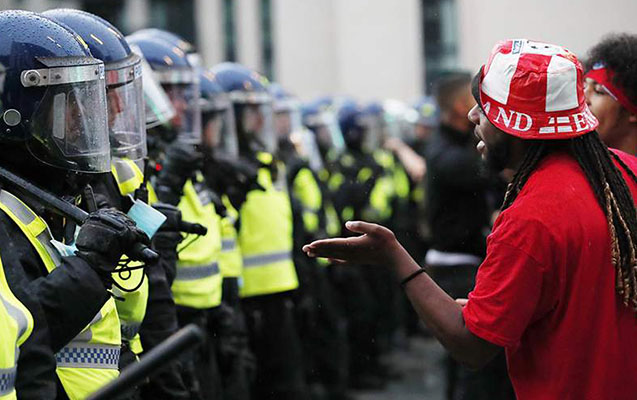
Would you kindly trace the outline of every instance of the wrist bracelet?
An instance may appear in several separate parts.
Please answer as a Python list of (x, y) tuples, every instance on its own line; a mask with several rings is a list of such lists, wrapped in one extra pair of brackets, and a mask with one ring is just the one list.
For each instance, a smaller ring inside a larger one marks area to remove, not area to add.
[(425, 269), (421, 267), (420, 269), (412, 273), (405, 278), (400, 282), (400, 285), (401, 289), (404, 289), (406, 284), (413, 279), (422, 273), (426, 272), (426, 270)]

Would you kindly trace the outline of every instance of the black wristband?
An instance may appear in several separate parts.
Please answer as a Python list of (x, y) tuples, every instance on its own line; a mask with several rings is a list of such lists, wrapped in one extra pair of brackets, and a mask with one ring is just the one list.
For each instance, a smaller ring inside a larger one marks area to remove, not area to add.
[(400, 285), (401, 289), (404, 289), (406, 284), (413, 279), (422, 273), (426, 272), (426, 270), (425, 269), (421, 267), (420, 269), (412, 273), (405, 278), (400, 282)]

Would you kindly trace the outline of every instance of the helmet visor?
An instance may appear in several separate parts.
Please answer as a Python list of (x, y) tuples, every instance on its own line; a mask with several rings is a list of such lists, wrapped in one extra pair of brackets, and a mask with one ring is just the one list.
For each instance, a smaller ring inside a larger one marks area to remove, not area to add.
[(370, 115), (365, 115), (360, 118), (360, 124), (364, 131), (363, 148), (369, 151), (373, 151), (379, 147), (384, 135), (384, 130), (385, 126), (383, 117), (382, 115), (368, 114)]
[(226, 107), (213, 110), (205, 111), (202, 115), (203, 122), (202, 127), (202, 138), (204, 146), (211, 154), (216, 153), (220, 153), (237, 160), (239, 152), (238, 141), (233, 110), (229, 103), (226, 103)]
[(135, 57), (133, 63), (116, 69), (107, 71), (107, 90), (108, 120), (112, 155), (121, 158), (127, 158), (134, 161), (142, 160), (147, 155), (142, 82), (142, 71), (139, 58)]
[[(38, 107), (32, 116), (31, 136), (26, 145), (30, 152), (40, 161), (53, 166), (78, 172), (99, 173), (110, 171), (110, 149), (108, 133), (106, 95), (103, 64), (97, 64), (55, 68), (39, 71), (39, 75), (59, 78), (54, 82), (51, 78), (45, 83), (30, 81), (29, 86), (46, 86), (46, 90)], [(27, 80), (31, 71), (23, 71)]]
[(312, 170), (317, 172), (322, 169), (323, 163), (314, 134), (306, 128), (302, 127), (302, 128), (291, 133), (290, 140), (294, 145), (295, 149), (301, 158), (308, 162), (309, 165)]
[(293, 133), (303, 129), (300, 107), (279, 108), (275, 106), (274, 111), (274, 127), (277, 137), (281, 138), (288, 137)]
[(192, 83), (167, 83), (162, 85), (175, 111), (175, 115), (170, 121), (173, 128), (176, 131), (178, 140), (194, 144), (201, 144), (201, 117), (199, 97), (200, 96), (198, 84), (196, 81)]
[(343, 136), (335, 116), (332, 111), (324, 111), (316, 115), (310, 117), (306, 119), (306, 125), (314, 132), (318, 146), (323, 149), (333, 149), (340, 153), (344, 150), (345, 144)]
[(272, 153), (276, 152), (277, 146), (277, 139), (274, 131), (273, 120), (273, 110), (270, 101), (263, 103), (249, 103), (241, 104), (237, 109), (239, 114), (235, 116), (238, 120), (238, 124), (241, 128), (240, 134), (249, 140), (254, 140), (268, 152)]
[[(141, 62), (144, 100), (145, 106), (145, 121), (147, 129), (168, 123), (175, 115), (175, 111), (167, 95), (161, 86), (154, 77), (152, 69), (146, 60), (142, 58)], [(142, 53), (133, 46), (131, 46), (138, 55)]]

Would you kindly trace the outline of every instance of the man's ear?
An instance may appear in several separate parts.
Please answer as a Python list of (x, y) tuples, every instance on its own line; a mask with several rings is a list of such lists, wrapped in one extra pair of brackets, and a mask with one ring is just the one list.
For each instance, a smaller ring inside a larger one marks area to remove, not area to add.
[(631, 113), (629, 116), (629, 122), (635, 124), (637, 124), (637, 114)]

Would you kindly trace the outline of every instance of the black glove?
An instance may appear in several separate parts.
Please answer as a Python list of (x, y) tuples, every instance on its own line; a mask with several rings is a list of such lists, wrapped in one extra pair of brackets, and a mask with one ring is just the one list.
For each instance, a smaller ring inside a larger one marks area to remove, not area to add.
[(163, 214), (166, 218), (166, 220), (159, 229), (159, 231), (170, 231), (179, 232), (182, 221), (182, 215), (180, 210), (175, 206), (170, 204), (159, 202), (155, 202), (157, 203), (152, 204), (152, 207)]
[(257, 179), (258, 175), (258, 167), (249, 161), (244, 159), (236, 159), (222, 155), (217, 154), (212, 157), (207, 157), (204, 164), (204, 175), (207, 183), (215, 192), (226, 194), (235, 208), (239, 209), (246, 198), (248, 192), (255, 189), (265, 190), (258, 183)]
[(166, 216), (166, 220), (152, 238), (152, 246), (161, 256), (165, 260), (161, 264), (164, 269), (168, 280), (172, 282), (176, 274), (176, 262), (178, 257), (177, 250), (177, 246), (182, 242), (183, 237), (180, 232), (179, 227), (182, 221), (181, 211), (176, 207), (172, 205), (164, 203), (154, 203), (152, 206)]
[(203, 155), (194, 145), (178, 141), (173, 143), (167, 148), (163, 165), (161, 170), (158, 175), (156, 191), (159, 198), (162, 202), (174, 205), (178, 204), (182, 194), (182, 190), (187, 180), (193, 176), (196, 171), (202, 168), (203, 164)]
[(150, 245), (149, 239), (126, 214), (114, 209), (100, 209), (89, 214), (89, 218), (81, 227), (76, 242), (76, 255), (86, 261), (106, 282), (110, 282), (110, 275), (117, 266), (122, 256), (131, 253), (135, 246), (140, 243)]

